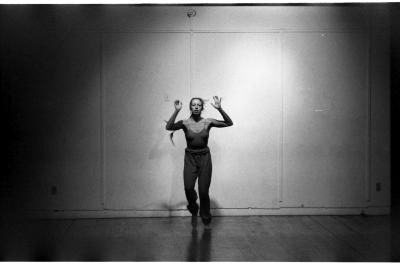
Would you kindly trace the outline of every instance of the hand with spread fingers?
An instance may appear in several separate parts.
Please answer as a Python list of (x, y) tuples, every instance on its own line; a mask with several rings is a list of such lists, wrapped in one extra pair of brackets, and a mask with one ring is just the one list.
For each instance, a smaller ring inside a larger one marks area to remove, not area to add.
[(214, 101), (214, 105), (212, 102), (211, 104), (214, 108), (219, 109), (221, 109), (221, 104), (222, 98), (218, 98), (218, 96), (215, 96), (213, 97)]
[(182, 106), (182, 102), (179, 100), (175, 100), (174, 105), (176, 110), (179, 111), (181, 110)]

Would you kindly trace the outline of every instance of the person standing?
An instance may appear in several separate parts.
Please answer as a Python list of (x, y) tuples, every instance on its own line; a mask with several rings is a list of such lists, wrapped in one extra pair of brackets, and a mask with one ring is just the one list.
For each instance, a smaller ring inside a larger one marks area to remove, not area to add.
[[(187, 208), (193, 217), (198, 215), (199, 207), (196, 201), (198, 197), (194, 186), (198, 178), (198, 188), (200, 200), (200, 215), (202, 222), (206, 225), (210, 224), (211, 220), (210, 206), (209, 189), (211, 183), (212, 165), (210, 150), (208, 147), (209, 132), (212, 127), (222, 128), (232, 126), (233, 122), (221, 106), (222, 99), (217, 96), (213, 96), (214, 102), (210, 104), (219, 111), (223, 119), (222, 121), (211, 118), (202, 118), (201, 114), (204, 108), (204, 103), (203, 99), (196, 97), (192, 98), (189, 105), (191, 114), (188, 119), (175, 122), (177, 115), (182, 107), (182, 102), (178, 100), (174, 101), (175, 110), (168, 122), (166, 124), (166, 130), (170, 131), (174, 131), (182, 129), (184, 131), (187, 144), (185, 151), (184, 164), (184, 169), (183, 173), (185, 194), (188, 202)], [(171, 133), (171, 141), (173, 134)]]

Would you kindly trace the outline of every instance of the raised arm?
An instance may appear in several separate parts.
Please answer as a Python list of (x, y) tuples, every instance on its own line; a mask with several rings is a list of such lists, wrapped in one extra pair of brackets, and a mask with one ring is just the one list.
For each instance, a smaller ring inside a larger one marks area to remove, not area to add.
[(222, 121), (212, 119), (211, 123), (211, 127), (215, 127), (219, 128), (232, 126), (233, 124), (232, 120), (222, 108), (221, 105), (222, 98), (219, 99), (217, 96), (213, 96), (215, 104), (211, 103), (211, 105), (219, 111), (224, 120)]
[(177, 130), (182, 129), (183, 125), (182, 120), (179, 121), (175, 123), (175, 120), (178, 114), (182, 107), (182, 103), (178, 100), (177, 100), (174, 102), (175, 110), (174, 112), (166, 124), (166, 130), (173, 131)]

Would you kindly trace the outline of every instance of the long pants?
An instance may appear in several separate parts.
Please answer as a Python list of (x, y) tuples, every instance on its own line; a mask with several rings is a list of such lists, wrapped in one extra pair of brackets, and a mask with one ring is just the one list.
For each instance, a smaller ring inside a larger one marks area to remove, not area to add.
[(190, 207), (196, 203), (197, 198), (197, 194), (195, 190), (195, 184), (198, 177), (198, 188), (200, 200), (200, 217), (210, 217), (210, 206), (209, 189), (211, 181), (212, 167), (211, 155), (208, 147), (200, 150), (194, 150), (186, 148), (185, 152), (184, 165), (184, 185), (186, 197)]

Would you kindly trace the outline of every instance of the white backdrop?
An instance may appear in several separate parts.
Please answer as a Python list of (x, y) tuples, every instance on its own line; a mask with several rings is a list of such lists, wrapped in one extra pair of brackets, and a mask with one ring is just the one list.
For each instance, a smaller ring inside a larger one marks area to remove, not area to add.
[[(182, 132), (175, 132), (175, 147), (171, 146), (164, 122), (173, 113), (173, 100), (181, 99), (185, 105), (177, 120), (189, 117), (188, 103), (191, 97), (198, 96), (211, 100), (213, 95), (222, 96), (222, 106), (235, 122), (233, 127), (212, 130), (209, 142), (214, 166), (210, 192), (215, 214), (292, 214), (359, 213), (363, 210), (372, 213), (387, 213), (390, 205), (390, 82), (388, 9), (384, 6), (191, 6), (198, 14), (188, 19), (186, 6), (121, 6), (93, 6), (89, 17), (77, 9), (54, 9), (52, 15), (58, 19), (43, 25), (29, 13), (30, 6), (18, 11), (16, 7), (7, 7), (10, 14), (2, 40), (9, 40), (11, 36), (22, 46), (3, 41), (2, 48), (7, 67), (4, 84), (16, 107), (22, 108), (18, 119), (28, 124), (25, 133), (28, 138), (20, 153), (26, 160), (14, 174), (25, 182), (34, 203), (27, 203), (29, 208), (39, 210), (52, 216), (152, 216), (185, 215), (185, 201), (182, 175), (185, 140)], [(14, 55), (24, 55), (22, 64), (33, 68), (13, 68)], [(212, 106), (207, 103), (204, 117), (221, 118)]]

